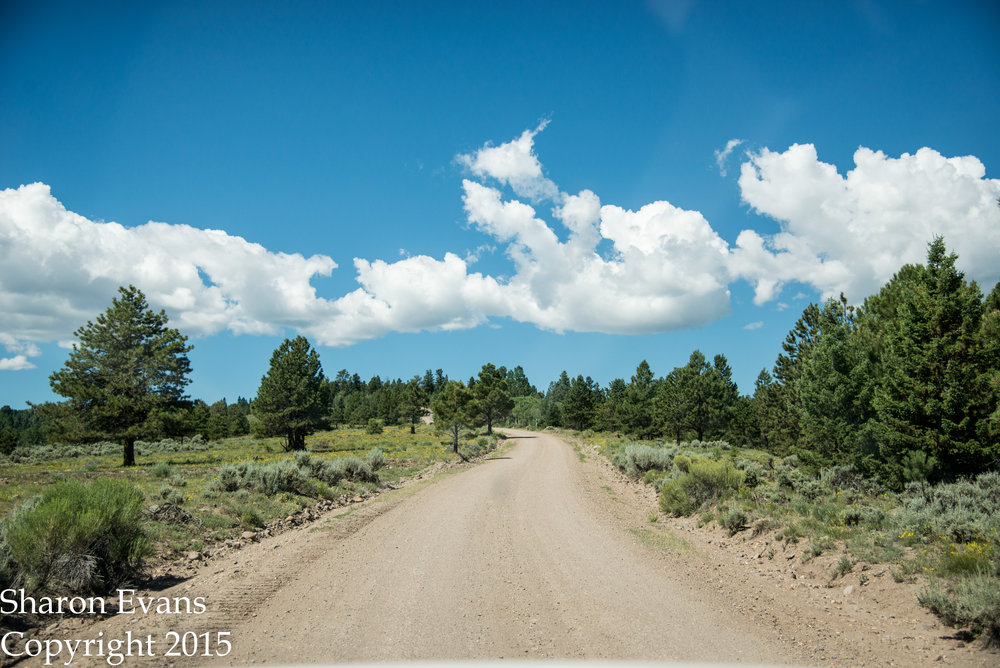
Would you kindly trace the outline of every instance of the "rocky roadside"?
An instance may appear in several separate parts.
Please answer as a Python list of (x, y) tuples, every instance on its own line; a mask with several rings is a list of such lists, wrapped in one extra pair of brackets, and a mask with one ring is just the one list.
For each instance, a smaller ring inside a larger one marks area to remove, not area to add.
[(662, 554), (663, 562), (693, 581), (709, 582), (721, 601), (727, 602), (735, 614), (762, 618), (779, 630), (786, 640), (810, 656), (810, 664), (846, 666), (1000, 666), (1000, 651), (945, 625), (916, 601), (923, 583), (896, 582), (889, 564), (853, 563), (846, 573), (837, 568), (844, 553), (835, 548), (813, 558), (804, 542), (789, 542), (778, 538), (779, 529), (755, 530), (752, 526), (732, 536), (714, 522), (700, 527), (697, 517), (671, 518), (659, 514), (656, 493), (650, 485), (630, 480), (592, 445), (566, 437), (604, 482), (605, 492), (618, 502), (619, 516), (637, 541)]

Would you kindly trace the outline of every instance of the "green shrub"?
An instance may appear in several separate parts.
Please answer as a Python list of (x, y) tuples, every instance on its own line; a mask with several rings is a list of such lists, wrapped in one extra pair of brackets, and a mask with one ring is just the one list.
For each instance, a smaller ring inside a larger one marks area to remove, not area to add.
[(160, 478), (166, 478), (171, 476), (174, 472), (174, 470), (167, 461), (159, 461), (151, 467), (150, 472), (153, 477)]
[(917, 595), (919, 603), (939, 616), (945, 623), (955, 627), (965, 627), (978, 634), (984, 634), (988, 643), (993, 644), (1000, 643), (1000, 578), (993, 574), (979, 572), (962, 578), (948, 591), (935, 581)]
[(166, 503), (170, 503), (176, 505), (181, 505), (184, 500), (183, 496), (175, 489), (168, 485), (164, 485), (156, 492), (156, 499), (161, 502)]
[(629, 477), (635, 479), (642, 477), (649, 470), (670, 471), (673, 467), (674, 449), (665, 447), (656, 447), (644, 444), (629, 444), (619, 451), (614, 458), (613, 463)]
[(51, 589), (81, 592), (104, 593), (135, 574), (151, 548), (143, 527), (142, 509), (143, 497), (138, 488), (124, 480), (100, 479), (91, 483), (63, 482), (55, 484), (39, 498), (17, 508), (3, 525), (3, 540), (7, 543), (11, 560), (16, 566), (28, 589), (35, 592)]
[(817, 480), (803, 480), (796, 485), (794, 482), (791, 486), (797, 490), (801, 495), (810, 501), (815, 501), (821, 497), (831, 492), (823, 483)]
[(751, 460), (741, 459), (736, 462), (736, 467), (744, 472), (744, 485), (748, 488), (753, 489), (763, 482), (765, 478), (765, 468), (760, 464)]
[(848, 556), (844, 555), (840, 559), (834, 569), (832, 574), (833, 578), (841, 577), (852, 571), (854, 564)]
[(707, 459), (696, 459), (691, 461), (688, 471), (664, 483), (660, 491), (660, 509), (667, 514), (678, 515), (688, 515), (705, 503), (726, 498), (739, 488), (743, 481), (745, 475), (736, 468), (730, 460), (715, 461)]
[(927, 487), (920, 483), (909, 483), (901, 497), (901, 507), (895, 518), (900, 532), (909, 531), (919, 536), (945, 536), (958, 543), (966, 543), (986, 540), (1000, 529), (1000, 471), (981, 474), (974, 479)]
[[(385, 467), (387, 462), (383, 449), (375, 448), (367, 453), (365, 461), (371, 471), (375, 472)], [(484, 437), (479, 440), (487, 441), (485, 442), (484, 447), (489, 444), (489, 440)]]
[(854, 464), (842, 466), (832, 466), (823, 469), (820, 474), (820, 480), (830, 488), (838, 490), (851, 489), (862, 489), (864, 483), (864, 479), (859, 469)]
[(252, 529), (262, 527), (265, 523), (262, 517), (258, 511), (251, 507), (245, 507), (240, 513), (240, 522), (243, 527)]
[(748, 517), (742, 509), (737, 508), (733, 508), (722, 514), (720, 518), (720, 524), (729, 531), (730, 537), (741, 531), (747, 528)]
[(677, 469), (685, 473), (689, 472), (692, 459), (688, 456), (683, 454), (679, 454), (674, 458), (673, 462)]
[(18, 585), (18, 579), (15, 566), (11, 561), (8, 547), (3, 537), (2, 532), (0, 532), (0, 591), (7, 589), (14, 588)]
[(985, 542), (973, 541), (966, 543), (952, 543), (941, 557), (939, 565), (940, 572), (948, 574), (968, 574), (995, 571), (1000, 576), (1000, 562), (998, 558), (997, 547), (993, 544)]
[(659, 506), (661, 511), (669, 515), (682, 516), (689, 515), (698, 509), (700, 505), (688, 491), (688, 479), (691, 474), (684, 474), (677, 478), (666, 481), (660, 489), (659, 500)]
[(382, 434), (384, 430), (384, 423), (382, 420), (374, 418), (370, 418), (367, 423), (366, 428), (366, 433), (372, 435)]
[(378, 474), (374, 472), (368, 463), (352, 455), (337, 460), (343, 468), (344, 473), (344, 477), (352, 481), (361, 482), (378, 482)]

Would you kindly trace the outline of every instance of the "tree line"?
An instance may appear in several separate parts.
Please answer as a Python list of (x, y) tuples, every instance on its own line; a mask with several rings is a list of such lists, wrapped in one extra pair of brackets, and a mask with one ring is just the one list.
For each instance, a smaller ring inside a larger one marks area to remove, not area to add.
[[(437, 427), (447, 433), (456, 453), (461, 430), (480, 426), (553, 427), (617, 432), (641, 439), (724, 440), (782, 455), (796, 454), (806, 464), (852, 463), (896, 488), (909, 480), (950, 479), (1000, 467), (1000, 283), (986, 296), (956, 268), (956, 257), (938, 237), (929, 246), (926, 264), (906, 265), (877, 293), (855, 308), (844, 296), (807, 306), (784, 341), (772, 370), (761, 370), (752, 394), (740, 394), (725, 355), (692, 351), (687, 363), (657, 378), (647, 360), (641, 361), (628, 381), (619, 377), (603, 387), (589, 376), (562, 374), (540, 393), (519, 366), (509, 369), (488, 363), (466, 382), (449, 379), (441, 368), (404, 380), (363, 379), (343, 368), (332, 379), (324, 376), (318, 353), (303, 336), (285, 340), (274, 353), (253, 401), (190, 402), (183, 394), (189, 368), (186, 338), (168, 327), (165, 313), (153, 314), (135, 287), (122, 288), (109, 310), (77, 331), (78, 342), (64, 368), (51, 375), (53, 390), (69, 399), (24, 410), (0, 409), (0, 445), (6, 449), (30, 442), (117, 438), (124, 442), (126, 464), (134, 438), (151, 435), (221, 437), (249, 433), (284, 437), (287, 449), (300, 450), (311, 431), (342, 425), (407, 424), (412, 429), (432, 410)], [(133, 337), (132, 348), (122, 347), (122, 331)]]

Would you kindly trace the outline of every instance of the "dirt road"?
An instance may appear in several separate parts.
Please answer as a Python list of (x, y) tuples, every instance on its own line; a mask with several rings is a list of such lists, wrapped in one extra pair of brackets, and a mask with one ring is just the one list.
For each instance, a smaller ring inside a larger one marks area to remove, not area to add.
[(570, 447), (551, 436), (519, 434), (519, 442), (502, 456), (427, 487), (344, 540), (334, 541), (327, 552), (259, 609), (257, 618), (233, 630), (234, 658), (278, 661), (576, 657), (639, 658), (780, 661), (789, 657), (759, 629), (734, 624), (724, 611), (712, 610), (645, 555), (628, 534), (597, 513), (578, 474), (577, 457)]
[[(904, 653), (869, 638), (863, 646), (839, 630), (810, 635), (797, 609), (743, 586), (738, 598), (725, 588), (736, 579), (718, 566), (671, 532), (650, 534), (648, 512), (627, 495), (644, 493), (619, 481), (593, 457), (587, 460), (564, 442), (547, 434), (513, 432), (513, 443), (496, 457), (327, 515), (313, 526), (269, 539), (206, 565), (197, 576), (158, 595), (206, 598), (206, 614), (117, 616), (90, 629), (112, 639), (126, 633), (162, 639), (167, 632), (227, 633), (233, 649), (219, 664), (379, 661), (422, 659), (502, 659), (585, 658), (731, 662), (764, 664), (907, 665), (934, 661), (933, 654)], [(154, 663), (167, 663), (161, 642)], [(72, 665), (103, 664), (77, 659)], [(144, 662), (130, 657), (125, 666)]]

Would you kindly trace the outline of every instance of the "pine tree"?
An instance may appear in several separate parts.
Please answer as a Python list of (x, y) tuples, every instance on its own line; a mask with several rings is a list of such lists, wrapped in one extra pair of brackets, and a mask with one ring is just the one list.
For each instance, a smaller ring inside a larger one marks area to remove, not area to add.
[(571, 387), (564, 404), (563, 416), (564, 424), (571, 429), (582, 430), (589, 428), (593, 424), (596, 399), (595, 395), (598, 391), (593, 382), (589, 377), (585, 380), (582, 375), (578, 375), (571, 383)]
[(487, 427), (487, 434), (491, 435), (493, 424), (507, 416), (513, 408), (514, 404), (507, 383), (507, 371), (505, 367), (496, 367), (491, 363), (486, 363), (481, 369), (478, 375), (478, 380), (474, 386), (470, 385), (477, 402), (482, 417)]
[(189, 384), (190, 363), (187, 354), (192, 348), (178, 331), (167, 327), (168, 319), (164, 311), (156, 313), (150, 310), (142, 292), (132, 285), (119, 288), (118, 296), (104, 313), (74, 332), (78, 340), (63, 368), (50, 375), (50, 384), (56, 393), (69, 399), (70, 408), (89, 428), (109, 438), (123, 440), (123, 466), (135, 466), (134, 442), (137, 438), (152, 433), (155, 423), (151, 420), (160, 412), (173, 410), (185, 404), (184, 388)]
[(326, 413), (324, 386), (324, 377), (318, 354), (311, 346), (305, 337), (299, 336), (294, 339), (286, 339), (272, 354), (269, 370), (262, 378), (257, 397), (252, 404), (253, 412), (267, 435), (285, 435), (285, 449), (292, 451), (305, 450), (305, 437), (323, 424)]
[(432, 403), (433, 419), (435, 427), (440, 431), (448, 433), (452, 439), (452, 448), (453, 452), (460, 455), (458, 448), (460, 431), (464, 427), (471, 426), (474, 422), (479, 410), (472, 392), (462, 383), (458, 381), (447, 381), (444, 387)]
[(826, 302), (817, 319), (818, 335), (806, 354), (799, 361), (799, 375), (793, 387), (796, 395), (803, 446), (815, 451), (828, 460), (842, 462), (854, 455), (858, 437), (868, 413), (867, 406), (858, 402), (862, 396), (858, 388), (859, 372), (862, 368), (859, 350), (852, 338), (854, 327), (854, 311), (842, 294), (840, 299), (831, 299)]
[(976, 473), (987, 468), (1000, 453), (1000, 444), (981, 440), (981, 425), (995, 408), (994, 395), (988, 383), (991, 370), (989, 355), (980, 338), (984, 308), (981, 292), (975, 283), (968, 283), (955, 265), (956, 255), (947, 253), (943, 239), (937, 237), (929, 246), (927, 263), (905, 273), (909, 279), (904, 289), (889, 289), (897, 304), (894, 316), (880, 321), (885, 373), (879, 378), (873, 394), (881, 473), (890, 482), (900, 484), (902, 480), (901, 462), (908, 451), (920, 451), (937, 460), (939, 471), (946, 476)]
[(626, 388), (625, 397), (622, 407), (622, 427), (628, 433), (643, 438), (650, 438), (659, 433), (659, 425), (656, 424), (654, 399), (656, 395), (656, 382), (652, 371), (647, 361), (643, 360), (638, 366), (635, 374)]
[(399, 411), (410, 425), (410, 433), (415, 435), (415, 426), (423, 417), (429, 414), (427, 407), (426, 408), (429, 398), (422, 384), (419, 376), (416, 376), (406, 384), (401, 393)]

